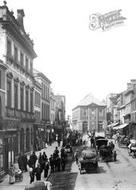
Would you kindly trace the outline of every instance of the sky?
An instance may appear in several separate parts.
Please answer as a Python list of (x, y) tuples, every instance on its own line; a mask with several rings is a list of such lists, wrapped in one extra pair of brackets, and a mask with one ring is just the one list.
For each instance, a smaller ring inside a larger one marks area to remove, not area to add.
[[(16, 9), (24, 9), (25, 14), (24, 23), (26, 33), (30, 33), (30, 38), (34, 39), (34, 48), (38, 56), (34, 61), (34, 67), (45, 74), (52, 82), (51, 86), (53, 89), (55, 94), (61, 94), (66, 96), (66, 113), (71, 115), (71, 111), (87, 94), (91, 93), (100, 100), (104, 100), (109, 93), (119, 93), (126, 90), (128, 81), (136, 78), (136, 24), (135, 20), (136, 16), (135, 5), (135, 0), (66, 0), (38, 0), (40, 1), (26, 0), (21, 1), (15, 0), (7, 0), (7, 5), (9, 9), (14, 11), (14, 15), (16, 16)], [(121, 13), (126, 19), (123, 25), (117, 27), (113, 27), (107, 31), (103, 31), (100, 29), (93, 31), (89, 29), (89, 16), (95, 13), (104, 14), (118, 9), (122, 9)], [(4, 2), (0, 0), (0, 5)]]

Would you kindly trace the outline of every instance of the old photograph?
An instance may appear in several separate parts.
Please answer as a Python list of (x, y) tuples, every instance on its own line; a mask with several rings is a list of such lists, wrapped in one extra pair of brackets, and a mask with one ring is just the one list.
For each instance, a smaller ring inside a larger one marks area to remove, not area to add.
[(136, 55), (135, 51), (136, 33), (136, 19), (135, 0), (41, 0), (39, 1), (27, 0), (20, 1), (16, 0), (0, 0), (0, 190), (136, 190), (136, 184), (136, 69)]

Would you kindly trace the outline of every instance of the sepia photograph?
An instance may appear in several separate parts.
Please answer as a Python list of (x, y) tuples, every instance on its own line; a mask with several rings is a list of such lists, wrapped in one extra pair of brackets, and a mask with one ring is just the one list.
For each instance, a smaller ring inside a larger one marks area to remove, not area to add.
[(20, 1), (16, 0), (0, 0), (0, 190), (136, 190), (136, 133), (136, 55), (135, 51), (136, 33), (136, 19), (135, 0), (41, 0), (39, 1), (27, 0)]

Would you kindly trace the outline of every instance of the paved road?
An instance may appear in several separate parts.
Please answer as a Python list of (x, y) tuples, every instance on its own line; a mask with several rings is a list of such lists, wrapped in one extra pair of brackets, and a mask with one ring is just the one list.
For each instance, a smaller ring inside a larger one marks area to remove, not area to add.
[[(84, 174), (82, 175), (78, 173), (77, 177), (76, 181), (76, 185), (74, 190), (120, 190), (135, 190), (136, 188), (136, 177), (135, 179), (136, 173), (136, 159), (134, 159), (130, 156), (128, 156), (128, 153), (126, 148), (118, 148), (118, 145), (116, 148), (118, 156), (116, 162), (109, 162), (107, 163), (103, 162), (99, 162), (99, 172), (97, 173)], [(78, 172), (78, 167), (74, 164), (73, 163), (72, 171), (76, 172), (77, 171)]]
[[(120, 148), (116, 145), (117, 155), (117, 161), (115, 162), (109, 162), (107, 163), (103, 162), (99, 162), (99, 169), (98, 173), (94, 172), (87, 174), (80, 174), (77, 166), (75, 162), (72, 162), (72, 158), (73, 157), (69, 156), (69, 161), (66, 167), (66, 171), (64, 172), (57, 172), (52, 175), (49, 179), (51, 181), (52, 185), (52, 190), (105, 190), (135, 190), (136, 188), (136, 159), (134, 159), (130, 156), (129, 156), (126, 148)], [(21, 184), (17, 184), (12, 186), (11, 185), (6, 187), (2, 186), (1, 185), (0, 190), (5, 189), (11, 190), (20, 189), (24, 189), (24, 186), (21, 187)], [(27, 181), (28, 183), (28, 179), (24, 179)]]

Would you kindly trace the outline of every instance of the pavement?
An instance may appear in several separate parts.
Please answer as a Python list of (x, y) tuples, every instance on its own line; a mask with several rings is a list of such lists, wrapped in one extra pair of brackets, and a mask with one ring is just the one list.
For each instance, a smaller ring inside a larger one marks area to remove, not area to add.
[[(23, 175), (23, 181), (21, 182), (17, 182), (11, 185), (10, 183), (9, 185), (9, 177), (7, 174), (4, 178), (3, 182), (0, 183), (0, 190), (6, 190), (6, 189), (10, 190), (14, 189), (12, 190), (20, 189), (18, 190), (24, 189), (26, 185), (30, 184), (30, 181), (29, 172), (24, 172)], [(48, 158), (49, 158), (52, 153), (54, 152), (55, 148), (56, 147), (59, 145), (57, 144), (59, 143), (55, 142), (50, 146), (48, 146), (48, 147), (41, 150), (42, 151), (37, 151), (35, 152), (38, 157), (40, 152), (41, 152), (41, 153), (45, 151), (46, 154)], [(43, 172), (42, 174), (42, 179), (45, 180), (44, 175), (43, 177)], [(60, 151), (61, 147), (61, 146), (57, 148), (59, 149)], [(29, 155), (28, 156), (29, 158)]]

